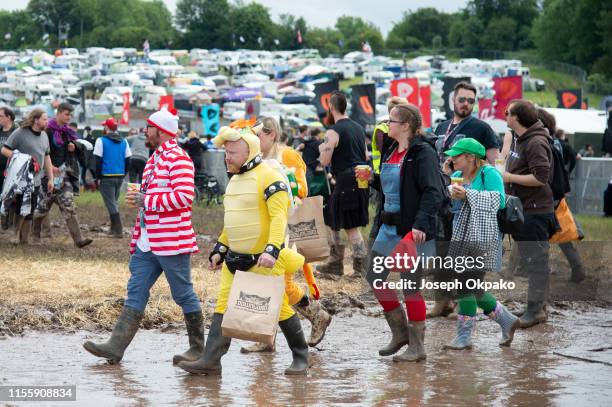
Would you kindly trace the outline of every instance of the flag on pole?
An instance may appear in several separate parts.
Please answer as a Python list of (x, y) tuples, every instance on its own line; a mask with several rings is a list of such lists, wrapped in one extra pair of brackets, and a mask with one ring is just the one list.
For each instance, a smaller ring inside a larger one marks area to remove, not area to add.
[(418, 106), (420, 110), (423, 120), (423, 128), (431, 128), (431, 89), (430, 85), (426, 85), (418, 88), (419, 90), (419, 102)]
[(130, 96), (129, 92), (125, 92), (124, 94), (123, 92), (123, 109), (120, 122), (119, 124), (124, 125), (129, 125), (130, 115)]
[(496, 101), (495, 117), (502, 120), (505, 120), (505, 112), (508, 105), (513, 99), (522, 99), (522, 76), (508, 76), (510, 77), (493, 78), (495, 94), (494, 98)]
[(419, 87), (417, 78), (404, 78), (391, 81), (390, 86), (391, 96), (398, 96), (406, 99), (410, 103), (416, 106), (420, 105), (419, 104)]
[(165, 108), (166, 110), (170, 111), (175, 108), (174, 107), (174, 99), (172, 95), (167, 95), (163, 96), (160, 96), (159, 101), (158, 110), (161, 110)]
[(494, 117), (493, 110), (493, 99), (489, 98), (481, 98), (483, 99), (478, 99), (478, 118), (482, 120), (489, 119)]
[(566, 89), (557, 91), (558, 108), (573, 109), (581, 109), (582, 105), (582, 89)]

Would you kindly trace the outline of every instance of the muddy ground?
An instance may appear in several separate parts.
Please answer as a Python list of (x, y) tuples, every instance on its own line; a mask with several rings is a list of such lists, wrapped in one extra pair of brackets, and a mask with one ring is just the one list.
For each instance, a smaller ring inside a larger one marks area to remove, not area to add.
[[(318, 279), (323, 303), (335, 317), (323, 343), (311, 352), (313, 365), (307, 379), (283, 377), (282, 372), (290, 360), (282, 334), (278, 339), (278, 352), (273, 355), (241, 355), (236, 340), (225, 359), (222, 378), (193, 377), (171, 366), (172, 353), (182, 351), (186, 344), (181, 311), (173, 302), (164, 278), (154, 288), (142, 327), (120, 366), (110, 366), (86, 353), (80, 345), (85, 338), (106, 338), (122, 306), (128, 274), (128, 234), (135, 215), (132, 210), (122, 209), (126, 235), (123, 240), (106, 238), (107, 213), (94, 196), (87, 194), (79, 201), (83, 232), (96, 240), (85, 250), (75, 250), (57, 213), (53, 213), (54, 237), (43, 239), (42, 244), (20, 247), (8, 244), (8, 234), (0, 234), (0, 248), (6, 257), (0, 264), (0, 360), (0, 385), (73, 384), (77, 386), (77, 405), (126, 405), (175, 404), (186, 405), (332, 405), (612, 405), (612, 319), (609, 315), (612, 302), (612, 252), (608, 242), (582, 242), (579, 248), (586, 265), (588, 279), (579, 284), (568, 283), (569, 267), (557, 248), (551, 249), (552, 278), (549, 324), (519, 332), (511, 349), (498, 348), (497, 325), (483, 318), (474, 337), (475, 350), (450, 354), (441, 347), (453, 337), (454, 321), (445, 318), (427, 320), (427, 362), (418, 364), (396, 364), (376, 353), (389, 334), (381, 312), (363, 281), (350, 275), (334, 280)], [(213, 310), (218, 274), (205, 269), (206, 259), (222, 223), (220, 208), (197, 207), (193, 215), (201, 253), (192, 257), (194, 285), (208, 317)], [(524, 305), (527, 281), (522, 277), (515, 277), (516, 289), (493, 292), (513, 310)], [(499, 279), (501, 275), (490, 275), (487, 279)]]

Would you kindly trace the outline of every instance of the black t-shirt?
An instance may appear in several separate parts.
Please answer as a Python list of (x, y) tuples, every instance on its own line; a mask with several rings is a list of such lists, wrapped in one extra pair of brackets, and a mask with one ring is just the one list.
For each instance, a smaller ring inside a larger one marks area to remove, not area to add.
[(52, 163), (54, 167), (59, 167), (66, 162), (68, 153), (67, 148), (68, 145), (67, 138), (62, 135), (64, 142), (61, 146), (55, 145), (53, 138), (53, 130), (49, 130), (47, 133), (49, 140), (50, 152), (50, 156)]
[[(4, 145), (10, 135), (15, 131), (17, 127), (14, 124), (8, 131), (4, 131), (0, 126), (0, 148)], [(4, 155), (0, 154), (0, 169), (4, 169), (6, 166), (8, 160)]]
[(304, 147), (302, 154), (302, 158), (308, 168), (314, 171), (319, 163), (319, 156), (320, 154), (319, 147), (322, 141), (315, 139), (312, 139), (303, 141)]
[(484, 146), (486, 150), (493, 148), (499, 148), (499, 139), (493, 130), (488, 124), (481, 120), (471, 116), (454, 125), (451, 119), (441, 123), (436, 129), (435, 133), (438, 137), (436, 144), (436, 148), (442, 162), (445, 159), (444, 152), (451, 148), (454, 143), (463, 138), (471, 138), (475, 139)]
[(331, 171), (334, 176), (346, 169), (359, 165), (367, 164), (366, 159), (365, 143), (366, 135), (363, 127), (352, 119), (342, 119), (335, 123), (332, 129), (338, 133), (339, 137), (338, 144), (334, 150), (331, 161)]

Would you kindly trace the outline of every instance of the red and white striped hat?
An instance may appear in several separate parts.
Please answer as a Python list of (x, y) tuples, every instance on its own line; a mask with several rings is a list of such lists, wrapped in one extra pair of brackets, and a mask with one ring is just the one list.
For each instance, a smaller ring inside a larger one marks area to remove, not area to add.
[(166, 108), (162, 108), (162, 109), (152, 114), (147, 120), (148, 124), (157, 128), (163, 132), (171, 136), (176, 137), (178, 129), (178, 123), (179, 119), (176, 110), (172, 108), (170, 112)]

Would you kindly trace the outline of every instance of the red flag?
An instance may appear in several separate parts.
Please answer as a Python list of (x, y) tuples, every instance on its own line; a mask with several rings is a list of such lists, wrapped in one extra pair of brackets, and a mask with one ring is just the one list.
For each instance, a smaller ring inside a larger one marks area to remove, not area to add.
[(418, 107), (419, 103), (419, 93), (418, 78), (405, 78), (391, 81), (390, 89), (392, 96), (397, 96), (405, 98), (411, 103)]
[(123, 109), (121, 117), (119, 124), (123, 125), (127, 125), (129, 124), (130, 114), (130, 96), (129, 92), (125, 92), (124, 94), (123, 92)]
[(423, 118), (423, 128), (431, 128), (431, 87), (428, 85), (425, 86), (419, 87), (419, 107), (421, 114)]
[(489, 98), (478, 99), (479, 119), (483, 120), (485, 119), (494, 117), (492, 109), (493, 105), (493, 100)]
[(511, 77), (494, 78), (494, 85), (496, 105), (495, 113), (495, 117), (500, 119), (505, 120), (505, 112), (508, 105), (512, 100), (522, 98), (522, 76), (509, 76)]
[(158, 110), (160, 110), (165, 107), (168, 111), (169, 111), (174, 108), (174, 103), (173, 96), (171, 95), (167, 95), (165, 96), (160, 96)]
[(303, 39), (302, 38), (301, 30), (298, 29), (297, 34), (297, 40), (298, 44), (302, 44)]

